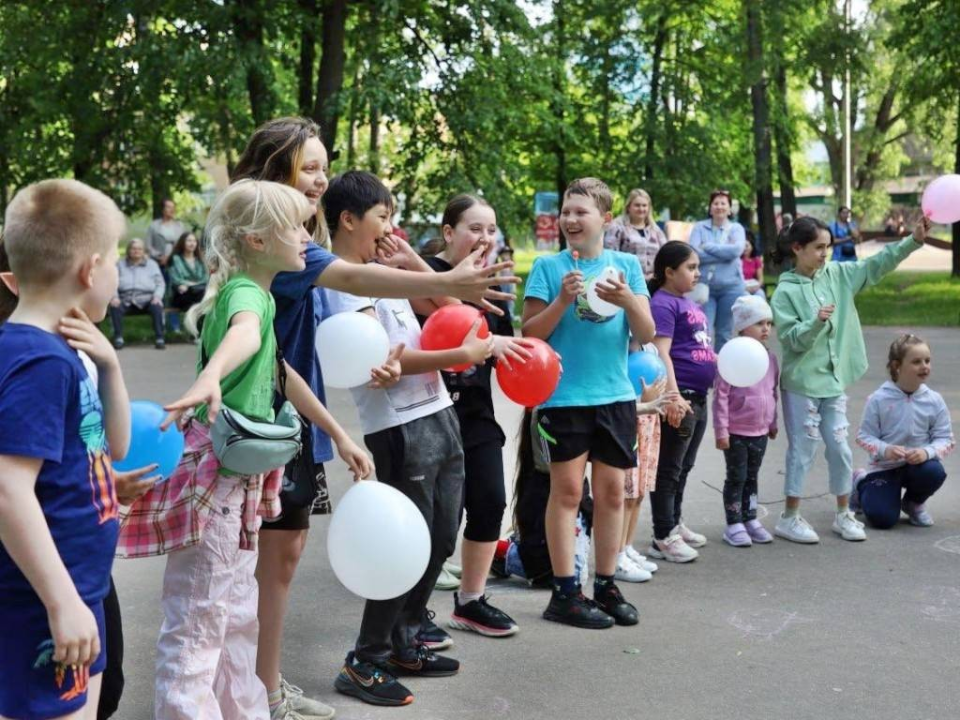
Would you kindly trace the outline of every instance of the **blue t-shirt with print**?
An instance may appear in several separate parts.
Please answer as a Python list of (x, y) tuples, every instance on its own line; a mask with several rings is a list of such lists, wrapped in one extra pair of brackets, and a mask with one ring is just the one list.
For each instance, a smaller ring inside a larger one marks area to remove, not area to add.
[[(594, 406), (635, 399), (636, 395), (627, 373), (627, 359), (630, 330), (626, 314), (621, 308), (613, 316), (601, 316), (591, 310), (585, 293), (567, 308), (547, 341), (561, 356), (564, 371), (556, 390), (542, 407), (575, 407)], [(525, 298), (537, 298), (549, 304), (560, 294), (564, 275), (579, 268), (583, 275), (586, 288), (606, 267), (613, 267), (624, 276), (633, 294), (649, 295), (637, 256), (605, 249), (597, 258), (574, 260), (570, 251), (565, 250), (556, 255), (539, 257), (534, 263), (526, 283)]]
[[(100, 398), (77, 353), (62, 337), (28, 325), (9, 323), (0, 328), (0, 454), (42, 460), (34, 491), (59, 554), (83, 600), (92, 605), (106, 597), (119, 528), (116, 493)], [(0, 606), (11, 608), (35, 605), (41, 602), (31, 585), (4, 548), (0, 546)]]
[[(276, 303), (276, 313), (274, 329), (278, 344), (286, 360), (304, 379), (321, 402), (326, 403), (321, 370), (315, 347), (317, 328), (320, 322), (330, 316), (322, 289), (315, 287), (316, 280), (337, 257), (313, 242), (307, 245), (305, 270), (279, 273), (271, 284), (271, 291)], [(328, 435), (312, 424), (312, 435), (314, 462), (319, 463), (327, 462), (333, 459), (332, 443)]]

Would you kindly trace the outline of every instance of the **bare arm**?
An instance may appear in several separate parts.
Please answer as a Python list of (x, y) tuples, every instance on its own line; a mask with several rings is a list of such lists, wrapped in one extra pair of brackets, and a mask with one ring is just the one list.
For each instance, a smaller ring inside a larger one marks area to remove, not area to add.
[(635, 301), (625, 308), (632, 337), (638, 339), (642, 343), (648, 343), (654, 338), (655, 330), (655, 326), (650, 307), (649, 299), (646, 295), (634, 295)]
[(540, 339), (546, 341), (556, 328), (567, 309), (585, 289), (582, 272), (576, 270), (566, 274), (563, 279), (560, 292), (549, 304), (540, 298), (528, 297), (524, 299), (521, 330), (523, 335)]
[(103, 407), (105, 432), (110, 447), (111, 457), (115, 460), (121, 460), (126, 457), (130, 442), (130, 406), (128, 393), (123, 378), (120, 364), (114, 349), (106, 338), (81, 309), (73, 308), (69, 315), (61, 320), (59, 330), (70, 346), (79, 351), (85, 352), (96, 365), (99, 376), (99, 395)]
[(256, 354), (261, 348), (259, 315), (252, 311), (242, 311), (233, 315), (230, 322), (230, 327), (214, 353), (193, 384), (181, 398), (165, 407), (170, 413), (161, 427), (165, 429), (186, 411), (204, 403), (208, 405), (208, 420), (212, 423), (220, 409), (221, 399), (220, 381)]
[(336, 446), (341, 457), (357, 479), (367, 478), (373, 471), (372, 464), (369, 458), (354, 442), (313, 393), (306, 381), (284, 360), (286, 376), (286, 396), (298, 411), (312, 423), (328, 434)]
[(80, 597), (55, 545), (35, 492), (35, 486), (43, 461), (36, 458), (2, 455), (0, 459), (0, 475), (4, 479), (0, 484), (0, 541), (45, 606), (55, 646), (54, 660), (68, 664), (88, 665), (99, 655), (100, 649), (98, 628), (92, 613)]
[(415, 349), (405, 348), (400, 356), (401, 370), (402, 375), (411, 375), (440, 370), (454, 366), (468, 363), (472, 365), (482, 363), (492, 354), (494, 346), (494, 336), (490, 335), (483, 339), (476, 337), (482, 322), (479, 317), (474, 323), (459, 347), (448, 350), (436, 351), (426, 351)]
[(512, 263), (501, 263), (486, 267), (482, 266), (481, 250), (477, 249), (448, 273), (420, 273), (394, 269), (374, 264), (358, 265), (340, 261), (332, 262), (317, 279), (315, 284), (356, 295), (396, 298), (451, 296), (471, 302), (499, 315), (503, 312), (487, 300), (513, 300), (515, 295), (494, 289), (497, 285), (517, 283), (521, 280), (517, 276), (497, 277), (496, 272), (512, 267)]

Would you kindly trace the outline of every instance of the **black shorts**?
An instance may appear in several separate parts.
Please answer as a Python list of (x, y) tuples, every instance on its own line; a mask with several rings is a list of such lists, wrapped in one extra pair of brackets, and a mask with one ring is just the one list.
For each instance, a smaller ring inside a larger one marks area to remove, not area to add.
[(593, 407), (553, 407), (541, 408), (538, 412), (538, 433), (546, 442), (550, 462), (566, 462), (587, 453), (589, 461), (598, 461), (613, 467), (626, 469), (636, 467), (637, 417), (635, 401), (629, 400)]
[[(287, 505), (284, 500), (286, 494), (280, 493), (281, 514), (279, 518), (269, 521), (265, 519), (261, 525), (261, 530), (278, 530), (297, 531), (309, 529), (310, 525), (310, 517), (317, 500), (305, 507)], [(315, 463), (316, 483), (319, 489), (318, 498), (325, 498), (329, 508), (329, 497), (324, 465), (320, 463)]]

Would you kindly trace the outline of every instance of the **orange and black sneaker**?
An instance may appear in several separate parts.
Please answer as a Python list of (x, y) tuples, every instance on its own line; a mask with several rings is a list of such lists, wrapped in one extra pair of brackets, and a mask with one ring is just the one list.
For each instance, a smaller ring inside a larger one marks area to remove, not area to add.
[(343, 667), (335, 680), (335, 689), (339, 692), (359, 699), (369, 704), (383, 706), (401, 706), (411, 704), (414, 699), (413, 694), (391, 674), (377, 665), (357, 660), (352, 650), (347, 656)]
[(460, 662), (449, 657), (438, 655), (422, 645), (411, 651), (411, 655), (398, 656), (393, 654), (388, 661), (388, 669), (398, 676), (437, 677), (445, 677), (458, 674)]

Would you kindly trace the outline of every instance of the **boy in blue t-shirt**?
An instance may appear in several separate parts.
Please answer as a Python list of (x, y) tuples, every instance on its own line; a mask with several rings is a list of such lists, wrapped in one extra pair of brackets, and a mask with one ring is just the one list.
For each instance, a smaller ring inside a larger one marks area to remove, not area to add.
[[(622, 533), (625, 469), (636, 466), (636, 395), (626, 372), (629, 336), (643, 344), (655, 335), (648, 294), (637, 257), (603, 248), (603, 227), (611, 221), (612, 196), (607, 185), (593, 177), (573, 181), (565, 192), (559, 222), (569, 248), (556, 255), (536, 259), (527, 282), (523, 313), (523, 334), (545, 340), (561, 355), (565, 368), (556, 391), (539, 410), (538, 430), (549, 446), (551, 486), (546, 516), (546, 534), (554, 577), (552, 598), (544, 614), (545, 619), (586, 628), (610, 628), (613, 624), (632, 625), (638, 622), (637, 609), (625, 600), (613, 581)], [(587, 462), (592, 462), (596, 564), (593, 605), (583, 595), (574, 575), (574, 528), (582, 493), (582, 484)]]
[[(130, 434), (129, 403), (116, 353), (93, 323), (101, 321), (117, 288), (118, 243), (126, 222), (114, 203), (103, 194), (75, 180), (47, 180), (19, 191), (5, 212), (4, 247), (18, 285), (19, 305), (0, 330), (0, 612), (6, 628), (0, 637), (0, 716), (11, 718), (95, 718), (102, 672), (106, 663), (103, 600), (107, 594), (118, 529), (118, 507), (110, 457), (125, 456)], [(98, 391), (77, 353), (81, 349), (94, 361), (99, 377)]]

